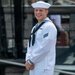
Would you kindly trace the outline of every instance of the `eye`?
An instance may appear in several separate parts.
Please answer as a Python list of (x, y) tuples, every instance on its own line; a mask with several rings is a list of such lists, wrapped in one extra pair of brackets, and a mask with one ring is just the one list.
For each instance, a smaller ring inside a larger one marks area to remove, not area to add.
[(34, 10), (37, 11), (39, 10)]
[(44, 10), (39, 10), (41, 12)]
[(38, 11), (42, 12), (44, 10), (41, 9)]

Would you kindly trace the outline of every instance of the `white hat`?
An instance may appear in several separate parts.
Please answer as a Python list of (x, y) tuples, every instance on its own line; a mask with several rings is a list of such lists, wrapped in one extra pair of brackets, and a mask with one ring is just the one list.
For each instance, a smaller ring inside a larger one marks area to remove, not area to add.
[(34, 3), (33, 3), (30, 5), (34, 8), (44, 8), (48, 9), (51, 5), (50, 4), (43, 1), (39, 1)]

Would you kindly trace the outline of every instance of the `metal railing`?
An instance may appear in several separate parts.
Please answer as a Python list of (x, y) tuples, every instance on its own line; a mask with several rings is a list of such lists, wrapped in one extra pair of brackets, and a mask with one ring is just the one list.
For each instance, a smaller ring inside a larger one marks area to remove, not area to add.
[(10, 0), (2, 0), (2, 5), (5, 6), (9, 6), (10, 4)]
[[(71, 71), (75, 71), (75, 66), (69, 65), (55, 65), (55, 72), (57, 72), (70, 75), (75, 75), (75, 72), (68, 72)], [(25, 64), (16, 62), (5, 60), (0, 59), (0, 63), (5, 64), (7, 64), (16, 66), (25, 67)], [(65, 72), (65, 70), (66, 70), (66, 71)]]

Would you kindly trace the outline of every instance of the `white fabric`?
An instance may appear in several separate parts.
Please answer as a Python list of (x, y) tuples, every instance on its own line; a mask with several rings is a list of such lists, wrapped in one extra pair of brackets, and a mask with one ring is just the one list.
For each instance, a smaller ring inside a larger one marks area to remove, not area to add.
[[(56, 44), (57, 32), (56, 28), (53, 23), (52, 23), (49, 18), (44, 19), (47, 20), (48, 20), (50, 21), (48, 21), (42, 25), (42, 27), (36, 32), (36, 36), (35, 40), (36, 38), (34, 46), (28, 47), (27, 50), (26, 56), (26, 60), (29, 59), (35, 64), (35, 68), (34, 69), (30, 71), (30, 75), (53, 75), (55, 63), (56, 51)], [(48, 35), (45, 34), (49, 33), (48, 34)], [(50, 72), (47, 72), (48, 71)], [(50, 74), (47, 74), (48, 73)]]
[(62, 28), (61, 23), (61, 16), (59, 15), (51, 15), (50, 17), (51, 19), (56, 21), (55, 25), (56, 24), (60, 29)]
[(33, 3), (30, 5), (34, 8), (47, 8), (48, 9), (51, 5), (50, 4), (43, 1), (39, 1), (35, 3)]
[(47, 69), (43, 69), (45, 70), (41, 69), (36, 69), (38, 70), (34, 69), (34, 71), (30, 71), (29, 74), (30, 75), (54, 75), (54, 69), (51, 70)]

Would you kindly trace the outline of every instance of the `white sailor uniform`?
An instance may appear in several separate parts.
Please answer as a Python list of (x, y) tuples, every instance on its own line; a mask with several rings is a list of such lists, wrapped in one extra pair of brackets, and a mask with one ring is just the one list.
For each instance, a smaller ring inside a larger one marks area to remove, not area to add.
[[(30, 75), (53, 75), (54, 71), (55, 62), (56, 54), (56, 44), (57, 34), (57, 30), (55, 26), (49, 18), (48, 17), (43, 21), (46, 21), (37, 31), (35, 34), (36, 35), (35, 40), (35, 42), (33, 46), (32, 47), (32, 43), (30, 47), (29, 48), (29, 44), (28, 46), (26, 56), (26, 61), (29, 59), (33, 62), (35, 66), (33, 70), (30, 70)], [(33, 28), (32, 31), (34, 28), (33, 26)]]

